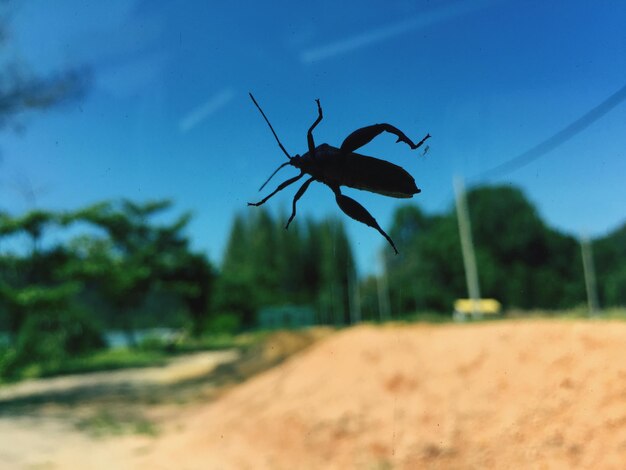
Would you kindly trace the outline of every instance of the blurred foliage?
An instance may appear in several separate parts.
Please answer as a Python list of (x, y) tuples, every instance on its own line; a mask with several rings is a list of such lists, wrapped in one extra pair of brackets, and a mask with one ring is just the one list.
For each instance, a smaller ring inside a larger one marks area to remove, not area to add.
[(120, 410), (105, 407), (98, 410), (97, 413), (82, 417), (77, 421), (76, 425), (79, 430), (84, 431), (93, 437), (98, 438), (114, 435), (133, 434), (140, 434), (154, 437), (158, 435), (158, 428), (156, 424), (145, 416), (139, 411)]
[[(586, 299), (580, 244), (574, 237), (563, 234), (545, 225), (534, 207), (519, 189), (508, 186), (478, 187), (468, 192), (467, 196), (482, 296), (495, 298), (502, 302), (506, 309), (565, 309), (584, 304)], [(450, 312), (454, 298), (467, 296), (458, 228), (454, 208), (441, 215), (427, 215), (416, 205), (406, 205), (396, 211), (390, 235), (395, 240), (400, 252), (398, 256), (386, 253), (387, 272), (391, 310), (397, 313), (424, 311)], [(626, 225), (615, 232), (594, 242), (593, 246), (601, 303), (604, 307), (626, 305)], [(363, 318), (374, 317), (376, 280), (372, 279), (362, 282)]]
[[(183, 329), (187, 332), (169, 340), (159, 336), (145, 338), (135, 353), (151, 355), (146, 364), (161, 360), (166, 354), (201, 349), (232, 346), (234, 334), (257, 326), (256, 315), (260, 308), (290, 305), (313, 307), (318, 324), (346, 325), (354, 321), (381, 321), (382, 303), (388, 297), (393, 320), (432, 321), (439, 314), (448, 319), (454, 298), (463, 297), (466, 289), (455, 210), (436, 215), (425, 214), (416, 204), (398, 208), (390, 232), (401, 254), (383, 251), (387, 277), (372, 276), (357, 281), (350, 244), (340, 219), (297, 220), (285, 231), (285, 213), (275, 216), (261, 208), (234, 218), (222, 265), (217, 271), (203, 253), (192, 252), (184, 232), (191, 215), (183, 214), (166, 223), (156, 223), (171, 206), (169, 201), (134, 202), (126, 200), (99, 203), (69, 213), (36, 210), (17, 216), (0, 212), (0, 245), (24, 248), (0, 254), (0, 330), (8, 331), (8, 338), (0, 348), (0, 377), (35, 376), (125, 364), (121, 361), (93, 360), (104, 346), (103, 331), (124, 328), (132, 339), (136, 328), (163, 326)], [(510, 311), (573, 309), (585, 304), (586, 298), (579, 241), (547, 227), (520, 190), (506, 186), (474, 188), (467, 195), (483, 298), (495, 297)], [(602, 307), (626, 305), (626, 225), (592, 243)]]
[[(102, 349), (75, 356), (65, 356), (62, 361), (44, 361), (40, 362), (30, 361), (25, 365), (12, 369), (10, 374), (0, 375), (0, 384), (3, 380), (8, 382), (21, 379), (49, 377), (67, 374), (71, 374), (153, 366), (163, 366), (166, 362), (168, 353), (162, 350), (153, 350), (121, 348), (114, 348), (110, 349)], [(0, 369), (2, 368), (3, 358), (11, 359), (13, 350), (9, 349), (4, 356), (0, 348)]]
[(37, 371), (25, 374), (39, 376), (46, 370), (58, 368), (75, 355), (101, 348), (105, 346), (101, 331), (92, 319), (84, 312), (76, 309), (64, 310), (44, 310), (29, 316), (20, 330), (14, 347), (9, 349), (7, 357), (0, 363), (0, 376), (10, 377), (31, 364), (36, 364)]
[(209, 299), (214, 277), (213, 269), (205, 255), (191, 252), (189, 248), (189, 241), (182, 233), (190, 219), (190, 214), (184, 214), (169, 225), (156, 225), (150, 220), (171, 206), (170, 201), (152, 201), (142, 205), (124, 199), (118, 204), (100, 203), (78, 211), (73, 215), (74, 219), (89, 223), (102, 230), (107, 235), (101, 238), (89, 236), (76, 239), (72, 246), (76, 255), (73, 263), (68, 264), (66, 274), (91, 284), (93, 288), (110, 306), (115, 326), (125, 328), (131, 339), (136, 315), (151, 297), (158, 296), (160, 300), (175, 297), (188, 313), (192, 332), (199, 335), (203, 330), (209, 307)]
[[(172, 205), (169, 201), (156, 201), (140, 204), (124, 200), (118, 203), (104, 202), (70, 213), (56, 213), (36, 210), (15, 218), (4, 212), (0, 218), (0, 244), (6, 238), (27, 238), (27, 251), (0, 255), (0, 324), (9, 331), (9, 343), (0, 360), (0, 377), (21, 374), (33, 364), (39, 369), (31, 374), (60, 369), (72, 356), (105, 347), (103, 336), (104, 329), (124, 328), (132, 339), (135, 326), (182, 325), (181, 314), (192, 334), (200, 335), (204, 330), (210, 313), (209, 306), (215, 273), (205, 255), (191, 252), (188, 239), (182, 233), (191, 216), (184, 214), (169, 224), (156, 225), (151, 219)], [(53, 244), (46, 236), (51, 228), (68, 228), (76, 223), (88, 232)]]
[(16, 2), (4, 0), (0, 6), (0, 46), (4, 53), (0, 62), (0, 131), (5, 127), (11, 127), (18, 131), (23, 129), (23, 118), (30, 112), (37, 110), (43, 110), (82, 97), (88, 89), (92, 76), (86, 67), (77, 67), (67, 68), (47, 76), (36, 75), (28, 65), (17, 55), (8, 53), (7, 42), (12, 38), (9, 24), (12, 10), (16, 8)]
[(208, 330), (213, 334), (217, 334), (218, 335), (223, 334), (228, 335), (232, 335), (239, 331), (241, 327), (241, 320), (239, 316), (235, 314), (231, 313), (220, 313), (212, 317)]
[(17, 60), (3, 66), (0, 70), (0, 127), (11, 126), (18, 130), (22, 130), (22, 117), (31, 111), (44, 109), (61, 104), (66, 101), (80, 98), (86, 91), (91, 80), (91, 76), (87, 68), (76, 68), (63, 71), (47, 77), (36, 76), (22, 63)]
[(349, 323), (349, 297), (348, 285), (350, 276), (354, 277), (354, 264), (351, 248), (342, 223), (335, 219), (318, 222), (307, 220), (303, 222), (295, 220), (286, 231), (284, 225), (284, 215), (274, 218), (266, 209), (260, 208), (245, 218), (240, 214), (235, 217), (229, 238), (220, 275), (216, 282), (215, 311), (237, 315), (242, 326), (248, 328), (256, 325), (256, 313), (261, 307), (290, 304), (314, 306), (319, 316), (319, 323)]
[(595, 241), (593, 245), (593, 250), (599, 294), (600, 305), (621, 306), (626, 306), (626, 261), (626, 223), (612, 233)]

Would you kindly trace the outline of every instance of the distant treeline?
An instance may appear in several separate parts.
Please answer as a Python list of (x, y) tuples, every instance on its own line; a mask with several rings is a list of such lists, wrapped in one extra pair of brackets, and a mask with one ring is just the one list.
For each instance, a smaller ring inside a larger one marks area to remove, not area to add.
[[(407, 204), (397, 209), (389, 232), (399, 249), (399, 256), (381, 242), (386, 269), (382, 276), (355, 279), (351, 250), (340, 221), (306, 222), (284, 231), (284, 214), (274, 218), (264, 210), (237, 216), (231, 230), (230, 241), (216, 285), (217, 311), (232, 312), (246, 324), (254, 324), (254, 313), (262, 306), (290, 303), (314, 305), (320, 322), (348, 324), (355, 319), (379, 320), (386, 306), (392, 318), (422, 311), (450, 315), (454, 299), (467, 296), (458, 225), (454, 206), (442, 214), (428, 215), (415, 204)], [(509, 186), (486, 186), (470, 190), (467, 195), (482, 296), (498, 299), (506, 309), (565, 309), (584, 305), (587, 301), (579, 239), (550, 228), (541, 219), (537, 211), (520, 190)], [(592, 242), (600, 304), (604, 306), (626, 306), (626, 224), (613, 233)]]
[(356, 283), (353, 254), (341, 219), (328, 219), (317, 222), (309, 219), (296, 220), (285, 230), (286, 215), (274, 217), (263, 208), (235, 216), (215, 291), (215, 311), (235, 315), (245, 327), (256, 325), (255, 315), (261, 307), (291, 304), (313, 306), (319, 323), (330, 323), (345, 324), (350, 322), (350, 310), (352, 298), (352, 286)]
[[(498, 299), (507, 309), (563, 309), (585, 304), (586, 298), (581, 249), (578, 239), (550, 228), (541, 219), (537, 211), (520, 190), (509, 186), (487, 186), (469, 190), (467, 197), (482, 296)], [(396, 211), (390, 234), (398, 246), (400, 255), (387, 254), (387, 267), (391, 304), (393, 312), (407, 312), (419, 310), (449, 311), (455, 298), (467, 295), (455, 207), (441, 215), (426, 215), (417, 205), (406, 205)], [(626, 306), (626, 224), (605, 237), (594, 240), (592, 244), (598, 283), (600, 304), (604, 306)]]
[[(0, 212), (0, 331), (7, 331), (12, 353), (0, 354), (0, 372), (23, 362), (72, 354), (102, 346), (102, 332), (107, 329), (125, 329), (131, 338), (135, 328), (155, 326), (185, 327), (192, 335), (256, 327), (258, 311), (264, 307), (291, 305), (312, 307), (316, 323), (345, 324), (360, 320), (380, 319), (381, 306), (386, 305), (393, 318), (421, 310), (449, 315), (454, 298), (467, 296), (455, 210), (431, 216), (412, 203), (397, 209), (390, 232), (401, 254), (396, 255), (381, 241), (387, 272), (380, 278), (357, 279), (351, 247), (341, 218), (316, 221), (302, 217), (284, 230), (285, 214), (275, 216), (261, 208), (235, 215), (221, 266), (217, 270), (204, 253), (192, 252), (185, 230), (191, 215), (183, 214), (168, 224), (156, 224), (154, 218), (172, 207), (168, 200), (140, 204), (126, 200), (92, 205), (72, 212), (32, 211), (19, 217)], [(577, 239), (548, 228), (519, 189), (503, 186), (475, 188), (467, 194), (482, 295), (498, 299), (507, 308), (532, 309), (559, 309), (579, 306), (586, 301), (580, 246)], [(601, 306), (626, 306), (626, 224), (608, 236), (592, 241)]]

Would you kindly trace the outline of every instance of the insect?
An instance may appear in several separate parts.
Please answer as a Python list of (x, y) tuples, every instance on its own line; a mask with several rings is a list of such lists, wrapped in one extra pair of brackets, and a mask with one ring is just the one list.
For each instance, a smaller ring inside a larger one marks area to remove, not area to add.
[(314, 180), (324, 184), (333, 191), (339, 208), (351, 218), (375, 229), (388, 241), (396, 254), (399, 254), (393, 241), (372, 216), (360, 203), (341, 193), (340, 186), (368, 191), (396, 198), (410, 198), (421, 191), (416, 185), (413, 177), (401, 167), (386, 161), (356, 153), (354, 151), (368, 143), (384, 131), (397, 136), (397, 142), (406, 143), (413, 150), (418, 149), (431, 135), (427, 134), (422, 140), (415, 144), (400, 130), (389, 124), (376, 124), (358, 129), (349, 135), (338, 148), (327, 144), (315, 145), (313, 131), (323, 118), (323, 113), (319, 98), (317, 102), (318, 116), (309, 129), (307, 135), (308, 151), (302, 155), (290, 156), (279, 139), (270, 122), (252, 94), (248, 93), (270, 128), (280, 148), (289, 160), (276, 169), (259, 189), (260, 192), (276, 173), (285, 166), (290, 165), (300, 170), (300, 174), (283, 182), (271, 193), (260, 201), (255, 203), (247, 203), (251, 206), (260, 206), (281, 190), (301, 179), (304, 175), (310, 175), (295, 194), (292, 204), (292, 211), (285, 228), (287, 228), (296, 215), (296, 204)]

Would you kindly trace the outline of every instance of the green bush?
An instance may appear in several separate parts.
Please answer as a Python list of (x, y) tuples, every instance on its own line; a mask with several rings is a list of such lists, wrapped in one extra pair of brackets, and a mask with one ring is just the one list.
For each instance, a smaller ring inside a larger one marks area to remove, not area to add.
[(0, 375), (6, 377), (22, 375), (24, 371), (31, 371), (27, 375), (39, 375), (49, 368), (58, 368), (63, 361), (72, 356), (103, 348), (106, 344), (100, 331), (84, 311), (77, 308), (73, 308), (66, 310), (53, 310), (31, 314), (25, 321), (19, 333), (14, 347), (9, 349), (0, 360)]
[(241, 324), (240, 318), (238, 315), (231, 313), (224, 313), (217, 315), (210, 320), (208, 326), (208, 333), (213, 334), (226, 334), (230, 335), (234, 334), (240, 330)]
[(11, 375), (10, 372), (15, 362), (16, 356), (16, 350), (13, 348), (5, 346), (0, 346), (0, 384), (3, 377), (8, 377)]
[(138, 344), (138, 349), (142, 351), (155, 352), (172, 352), (176, 351), (179, 338), (175, 337), (163, 337), (162, 335), (154, 334), (149, 334), (141, 339)]

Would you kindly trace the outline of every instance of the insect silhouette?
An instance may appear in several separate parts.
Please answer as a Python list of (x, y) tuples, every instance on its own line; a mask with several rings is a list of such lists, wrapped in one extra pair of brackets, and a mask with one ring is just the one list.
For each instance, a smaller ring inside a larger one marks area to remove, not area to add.
[(396, 198), (410, 198), (421, 191), (416, 185), (413, 177), (401, 167), (383, 160), (355, 153), (356, 150), (365, 145), (384, 131), (397, 136), (397, 142), (406, 143), (413, 150), (418, 149), (431, 135), (427, 134), (422, 140), (415, 144), (400, 130), (388, 123), (376, 124), (358, 129), (349, 135), (338, 148), (327, 144), (315, 145), (312, 131), (324, 119), (320, 99), (316, 100), (319, 115), (309, 129), (307, 135), (308, 151), (302, 155), (290, 156), (279, 139), (270, 122), (252, 94), (251, 98), (270, 128), (279, 146), (289, 160), (276, 169), (259, 189), (260, 192), (276, 173), (285, 166), (290, 165), (300, 170), (300, 174), (283, 182), (271, 193), (260, 201), (247, 204), (253, 206), (260, 206), (277, 193), (300, 179), (306, 174), (310, 176), (297, 191), (293, 199), (291, 215), (286, 224), (287, 229), (296, 214), (296, 204), (314, 180), (324, 184), (333, 191), (338, 205), (345, 214), (359, 222), (376, 229), (389, 243), (398, 255), (397, 249), (393, 241), (372, 216), (360, 203), (341, 193), (340, 186), (368, 191)]

